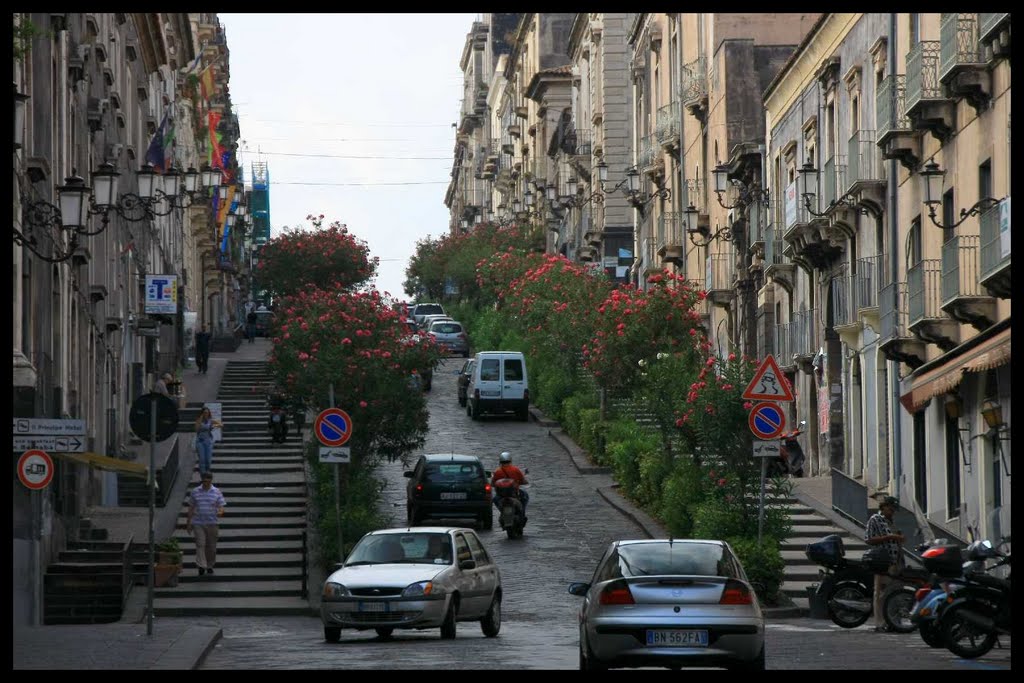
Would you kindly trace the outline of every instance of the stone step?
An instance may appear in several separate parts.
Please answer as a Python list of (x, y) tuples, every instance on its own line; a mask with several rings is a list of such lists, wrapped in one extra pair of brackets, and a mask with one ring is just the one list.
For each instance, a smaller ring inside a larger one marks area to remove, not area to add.
[[(238, 530), (305, 529), (306, 525), (305, 515), (299, 516), (275, 518), (262, 517), (253, 515), (239, 514), (233, 512), (220, 519), (219, 524), (221, 539)], [(179, 530), (185, 530), (187, 516), (179, 516), (179, 522), (176, 527)]]
[(805, 613), (809, 611), (809, 600), (806, 596), (800, 597), (794, 595), (789, 596), (790, 600), (795, 604), (793, 605), (804, 611)]
[[(301, 569), (301, 563), (297, 561), (294, 565), (278, 567), (233, 567), (225, 566), (218, 560), (216, 567), (215, 579), (220, 582), (239, 582), (248, 581), (253, 582), (276, 581), (301, 583), (302, 578)], [(180, 582), (191, 583), (209, 581), (213, 579), (198, 575), (197, 568), (194, 562), (185, 564), (185, 570), (180, 576)]]
[[(217, 482), (215, 477), (215, 483), (227, 499), (231, 496), (237, 496), (243, 499), (249, 499), (300, 498), (304, 499), (306, 492), (304, 485), (289, 485), (267, 486), (262, 483), (253, 484), (245, 483), (238, 484)], [(198, 477), (193, 479), (188, 488), (193, 488), (199, 485)], [(229, 498), (228, 503), (232, 503)]]
[[(272, 570), (287, 569), (297, 567), (301, 568), (302, 558), (301, 552), (279, 552), (263, 554), (258, 553), (242, 554), (233, 554), (226, 557), (221, 556), (220, 548), (218, 548), (217, 571), (223, 570), (231, 575), (238, 575), (242, 572), (264, 572)], [(183, 568), (188, 569), (195, 569), (196, 565), (194, 557), (183, 558)]]
[[(289, 507), (283, 508), (263, 505), (259, 506), (240, 506), (232, 503), (230, 513), (232, 518), (244, 515), (246, 519), (260, 519), (270, 522), (284, 520), (305, 519), (306, 507)], [(186, 519), (187, 504), (182, 506), (178, 519)], [(228, 516), (221, 520), (226, 522)]]
[[(262, 508), (268, 511), (279, 511), (286, 514), (290, 514), (294, 511), (304, 510), (306, 506), (306, 500), (303, 498), (288, 499), (284, 498), (273, 498), (240, 495), (232, 497), (229, 503), (231, 509), (246, 508)], [(182, 508), (187, 507), (188, 503), (187, 498), (182, 500)]]
[[(219, 535), (218, 548), (220, 543), (241, 542), (248, 540), (255, 541), (279, 541), (283, 543), (291, 541), (301, 541), (301, 530), (288, 529), (276, 530), (265, 528), (255, 528), (251, 529), (245, 528), (222, 528)], [(175, 536), (180, 543), (188, 542), (194, 544), (193, 538), (181, 529)]]
[(256, 458), (267, 457), (289, 457), (293, 459), (301, 459), (303, 452), (301, 448), (294, 448), (282, 447), (277, 444), (254, 444), (250, 447), (246, 444), (230, 443), (226, 440), (214, 445), (214, 457), (225, 456), (243, 456)]
[(211, 577), (204, 577), (200, 580), (168, 588), (155, 588), (155, 595), (160, 597), (187, 598), (215, 598), (228, 597), (239, 598), (262, 597), (292, 597), (299, 598), (301, 589), (300, 580), (279, 583), (272, 580), (264, 581), (219, 581), (219, 572)]
[(158, 616), (315, 616), (319, 613), (312, 608), (306, 600), (295, 597), (254, 597), (243, 600), (227, 597), (206, 598), (198, 599), (167, 597), (155, 602), (153, 614)]
[(258, 463), (231, 463), (218, 460), (215, 455), (213, 462), (213, 470), (221, 482), (229, 474), (279, 474), (300, 473), (304, 472), (304, 467), (301, 463), (289, 465), (285, 464), (278, 465)]
[[(272, 540), (240, 540), (233, 538), (220, 538), (217, 545), (218, 563), (223, 555), (265, 555), (277, 553), (286, 554), (301, 554), (302, 550), (301, 540), (278, 541)], [(184, 535), (176, 537), (186, 560), (191, 560), (195, 554), (195, 543), (191, 536)]]
[(800, 580), (790, 581), (787, 577), (781, 587), (782, 592), (791, 596), (802, 596), (806, 597), (806, 589), (816, 582), (817, 584), (817, 580)]

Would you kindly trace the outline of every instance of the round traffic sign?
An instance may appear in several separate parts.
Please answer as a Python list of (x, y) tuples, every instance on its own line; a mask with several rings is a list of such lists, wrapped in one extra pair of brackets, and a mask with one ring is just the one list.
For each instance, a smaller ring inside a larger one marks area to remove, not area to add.
[(314, 431), (321, 444), (330, 447), (338, 447), (344, 445), (351, 436), (353, 428), (352, 418), (344, 410), (337, 408), (329, 408), (324, 410), (317, 416), (314, 427)]
[(173, 400), (162, 394), (152, 392), (141, 396), (132, 403), (129, 414), (129, 425), (133, 433), (140, 439), (147, 441), (151, 441), (151, 415), (153, 407), (153, 398), (156, 397), (156, 428), (155, 441), (162, 442), (175, 434), (178, 428), (179, 415), (177, 406)]
[(750, 429), (757, 438), (766, 440), (775, 438), (780, 435), (785, 427), (785, 417), (783, 411), (776, 403), (768, 402), (762, 402), (753, 407), (748, 418)]
[(49, 485), (53, 477), (54, 465), (52, 460), (47, 453), (41, 450), (34, 449), (24, 452), (20, 457), (17, 464), (19, 480), (29, 489), (36, 490), (42, 489)]

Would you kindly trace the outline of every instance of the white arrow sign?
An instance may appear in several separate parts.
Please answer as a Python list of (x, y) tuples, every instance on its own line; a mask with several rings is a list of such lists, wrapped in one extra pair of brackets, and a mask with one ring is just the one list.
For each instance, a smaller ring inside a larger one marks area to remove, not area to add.
[(325, 463), (348, 464), (351, 458), (350, 447), (329, 447), (321, 446), (319, 451), (320, 457), (320, 462)]
[(86, 452), (86, 440), (75, 436), (58, 437), (54, 436), (13, 436), (13, 451), (23, 451), (35, 449), (59, 453), (69, 453)]
[(75, 435), (80, 436), (86, 434), (85, 420), (77, 419), (45, 419), (23, 418), (13, 418), (13, 433), (19, 435), (50, 435), (54, 436)]

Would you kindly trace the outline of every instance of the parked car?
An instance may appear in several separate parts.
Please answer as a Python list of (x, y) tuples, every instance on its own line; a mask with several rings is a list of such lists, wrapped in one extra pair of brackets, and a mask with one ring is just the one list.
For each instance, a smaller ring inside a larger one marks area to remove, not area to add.
[(419, 303), (412, 307), (411, 317), (415, 320), (417, 324), (422, 324), (423, 318), (427, 315), (438, 314), (443, 315), (447, 314), (444, 309), (440, 304), (434, 303)]
[(486, 351), (475, 354), (475, 363), (467, 391), (467, 414), (475, 420), (485, 413), (499, 413), (513, 410), (521, 421), (528, 421), (529, 389), (525, 358), (521, 352), (509, 351)]
[(273, 312), (265, 308), (261, 307), (256, 310), (255, 336), (264, 337), (269, 336), (269, 331), (273, 322), (274, 316)]
[(493, 511), (490, 472), (486, 472), (478, 456), (454, 454), (425, 454), (420, 456), (413, 470), (404, 472), (409, 481), (407, 485), (407, 521), (412, 526), (418, 525), (425, 519), (430, 517), (446, 519), (472, 517), (481, 528), (489, 530), (493, 525)]
[(463, 364), (462, 368), (458, 371), (457, 384), (457, 394), (458, 402), (461, 407), (465, 407), (467, 403), (467, 389), (476, 361), (475, 359), (467, 359)]
[(494, 638), (500, 630), (502, 589), (500, 572), (476, 534), (470, 529), (439, 527), (384, 529), (368, 533), (358, 542), (344, 563), (329, 576), (324, 584), (321, 611), (325, 641), (338, 643), (343, 627), (362, 631), (374, 629), (381, 638), (390, 637), (395, 629), (424, 629), (440, 627), (441, 639), (455, 639), (457, 622), (478, 621), (485, 636)]
[(450, 320), (439, 320), (430, 323), (428, 333), (440, 347), (452, 353), (460, 353), (466, 359), (469, 355), (469, 341), (463, 326), (458, 321)]
[[(432, 382), (433, 368), (423, 368), (416, 371), (411, 379), (411, 384), (414, 384), (420, 390), (429, 392), (432, 387)], [(403, 338), (407, 343), (411, 344), (434, 343), (431, 339), (421, 334), (416, 329), (415, 323), (413, 323), (413, 328), (410, 329), (410, 334)], [(411, 321), (407, 319), (406, 324), (408, 325)]]
[(755, 593), (741, 564), (727, 543), (713, 540), (648, 539), (613, 541), (599, 562), (591, 583), (572, 583), (568, 592), (585, 598), (579, 614), (579, 668), (593, 670), (625, 666), (725, 666), (732, 669), (761, 670), (765, 668), (764, 616)]
[(423, 317), (419, 325), (421, 333), (427, 333), (432, 323), (436, 321), (447, 321), (454, 320), (445, 314), (431, 314)]

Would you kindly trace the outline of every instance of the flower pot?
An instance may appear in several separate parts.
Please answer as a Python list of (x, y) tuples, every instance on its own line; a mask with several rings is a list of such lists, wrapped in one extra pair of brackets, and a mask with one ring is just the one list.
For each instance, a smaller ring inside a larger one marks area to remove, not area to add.
[(154, 587), (174, 587), (178, 585), (178, 578), (182, 568), (182, 564), (156, 564), (154, 567)]

